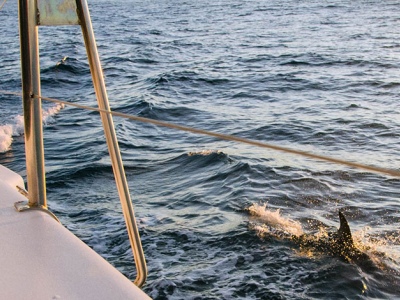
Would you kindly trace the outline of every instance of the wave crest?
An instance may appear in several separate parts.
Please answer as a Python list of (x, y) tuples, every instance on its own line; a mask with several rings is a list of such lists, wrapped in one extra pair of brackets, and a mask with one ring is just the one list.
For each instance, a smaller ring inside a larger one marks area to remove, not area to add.
[[(13, 137), (19, 136), (23, 134), (24, 130), (24, 119), (22, 115), (17, 115), (7, 124), (0, 126), (0, 153), (7, 152), (10, 148), (13, 141)], [(64, 108), (64, 104), (57, 104), (57, 105), (50, 107), (45, 110), (42, 110), (42, 120), (43, 124), (47, 124), (54, 121), (53, 117), (63, 108)]]

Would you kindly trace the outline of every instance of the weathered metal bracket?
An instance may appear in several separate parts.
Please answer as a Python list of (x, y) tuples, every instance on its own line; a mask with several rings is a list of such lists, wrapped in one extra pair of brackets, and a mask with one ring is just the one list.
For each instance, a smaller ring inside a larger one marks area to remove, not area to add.
[(14, 206), (17, 211), (20, 212), (28, 211), (37, 210), (44, 212), (49, 215), (59, 223), (61, 223), (57, 217), (50, 211), (43, 206), (30, 206), (28, 201), (19, 201), (14, 203)]
[(79, 17), (78, 19), (76, 0), (37, 0), (37, 25), (47, 25), (51, 26), (62, 25), (79, 25)]

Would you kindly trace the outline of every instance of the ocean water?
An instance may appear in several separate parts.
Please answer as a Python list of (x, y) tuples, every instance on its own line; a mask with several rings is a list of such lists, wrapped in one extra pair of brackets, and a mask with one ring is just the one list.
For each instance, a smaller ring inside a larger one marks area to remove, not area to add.
[[(399, 3), (395, 1), (317, 1), (245, 0), (197, 1), (167, 0), (153, 1), (121, 0), (111, 1), (97, 0), (89, 3), (112, 110), (252, 139), (292, 148), (396, 170), (400, 170), (400, 32)], [(355, 169), (146, 124), (114, 118), (149, 271), (144, 289), (153, 299), (400, 299), (400, 178)], [(98, 113), (43, 102), (45, 151), (49, 208), (58, 216), (63, 224), (130, 278), (135, 279), (135, 270)], [(92, 106), (96, 103), (80, 29), (76, 27), (46, 28), (39, 29), (41, 55), (42, 95)], [(0, 94), (0, 163), (25, 176), (21, 97)], [(0, 90), (21, 91), (17, 10), (17, 1), (8, 1), (0, 12)], [(369, 256), (369, 263), (350, 262), (315, 248), (300, 247), (287, 237), (307, 234), (317, 240), (339, 227), (338, 210), (346, 214), (357, 247)]]

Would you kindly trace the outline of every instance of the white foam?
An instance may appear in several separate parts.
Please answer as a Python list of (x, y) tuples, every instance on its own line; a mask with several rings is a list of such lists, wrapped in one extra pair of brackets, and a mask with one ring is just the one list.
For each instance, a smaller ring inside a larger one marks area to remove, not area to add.
[(0, 152), (2, 153), (8, 150), (12, 142), (12, 131), (13, 133), (12, 125), (8, 124), (6, 125), (0, 126)]
[(2, 153), (8, 151), (11, 145), (13, 140), (13, 136), (18, 136), (22, 134), (23, 132), (23, 117), (21, 116), (15, 116), (12, 121), (8, 124), (7, 124), (0, 126), (0, 153)]
[(60, 110), (64, 108), (65, 105), (63, 104), (57, 104), (57, 105), (50, 107), (46, 110), (43, 110), (42, 113), (42, 119), (44, 124), (48, 124), (49, 123), (54, 122), (53, 116), (55, 116)]
[[(23, 134), (24, 128), (24, 121), (23, 116), (17, 115), (7, 124), (0, 126), (0, 153), (3, 153), (9, 150), (13, 141), (13, 137), (19, 136)], [(57, 105), (50, 107), (45, 110), (42, 110), (42, 120), (44, 124), (48, 124), (54, 121), (53, 116), (57, 114), (65, 106), (62, 104), (57, 104)]]
[(255, 225), (253, 228), (261, 234), (269, 233), (271, 227), (272, 228), (282, 230), (292, 235), (298, 236), (304, 233), (303, 229), (300, 222), (281, 216), (280, 209), (272, 210), (267, 208), (267, 204), (252, 204), (248, 209), (251, 215), (256, 217), (265, 224), (259, 225)]
[(211, 150), (207, 149), (207, 150), (194, 151), (188, 152), (188, 156), (192, 156), (197, 155), (207, 156), (215, 153), (216, 154), (220, 154), (223, 152), (219, 150)]

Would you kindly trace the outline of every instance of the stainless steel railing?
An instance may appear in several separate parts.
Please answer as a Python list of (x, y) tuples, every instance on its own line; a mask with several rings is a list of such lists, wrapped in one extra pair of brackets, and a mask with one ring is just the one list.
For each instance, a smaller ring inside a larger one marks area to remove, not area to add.
[(105, 112), (100, 113), (105, 134), (117, 188), (137, 270), (137, 274), (134, 284), (140, 287), (144, 284), (147, 276), (147, 268), (130, 195), (114, 127), (112, 116), (109, 112), (110, 108), (103, 75), (91, 22), (88, 6), (86, 0), (19, 0), (21, 52), (21, 61), (23, 88), (23, 95), (25, 130), (26, 156), (29, 197), (28, 207), (36, 207), (47, 208), (46, 199), (44, 157), (42, 127), (41, 99), (33, 95), (40, 95), (40, 76), (38, 38), (38, 25), (81, 25), (94, 87), (99, 108)]

